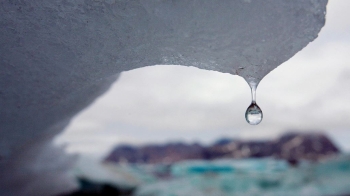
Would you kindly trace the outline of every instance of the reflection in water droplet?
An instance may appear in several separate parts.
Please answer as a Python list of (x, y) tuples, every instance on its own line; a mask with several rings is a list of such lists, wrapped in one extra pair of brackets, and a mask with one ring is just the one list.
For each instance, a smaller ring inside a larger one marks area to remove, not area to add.
[(249, 85), (251, 89), (252, 101), (251, 105), (247, 108), (245, 115), (246, 121), (251, 125), (255, 125), (259, 124), (262, 120), (263, 119), (263, 115), (262, 111), (258, 105), (256, 103), (256, 90), (258, 83), (259, 82), (254, 82), (252, 79), (252, 82), (248, 82)]
[(247, 109), (245, 115), (246, 121), (251, 125), (255, 125), (259, 124), (262, 120), (263, 119), (263, 115), (262, 111), (258, 105), (254, 102), (252, 102), (250, 106)]

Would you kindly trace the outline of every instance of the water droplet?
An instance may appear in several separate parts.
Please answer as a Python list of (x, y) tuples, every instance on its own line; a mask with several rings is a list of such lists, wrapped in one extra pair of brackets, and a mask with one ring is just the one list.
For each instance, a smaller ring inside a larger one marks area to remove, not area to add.
[(253, 77), (248, 83), (251, 89), (252, 101), (251, 105), (247, 108), (245, 115), (246, 121), (251, 125), (255, 125), (259, 124), (262, 120), (263, 119), (263, 115), (262, 111), (258, 105), (256, 103), (256, 90), (258, 83)]
[(251, 125), (255, 125), (259, 124), (262, 120), (263, 119), (263, 115), (262, 111), (258, 105), (254, 102), (252, 102), (250, 106), (247, 109), (245, 115), (246, 121)]

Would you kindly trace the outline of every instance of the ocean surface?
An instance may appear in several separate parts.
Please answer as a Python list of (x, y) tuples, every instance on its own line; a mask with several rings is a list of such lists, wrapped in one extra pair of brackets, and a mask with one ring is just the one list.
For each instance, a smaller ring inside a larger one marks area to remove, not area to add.
[(212, 161), (195, 160), (179, 162), (175, 164), (163, 164), (153, 165), (131, 164), (92, 163), (92, 161), (81, 159), (76, 169), (76, 175), (81, 178), (86, 178), (95, 182), (112, 184), (114, 186), (122, 189), (127, 188), (135, 188), (133, 195), (140, 196), (230, 196), (308, 196), (331, 196), (350, 195), (350, 155), (341, 155), (324, 161), (318, 162), (301, 161), (289, 163), (283, 160), (277, 160), (272, 158), (256, 159), (223, 159)]

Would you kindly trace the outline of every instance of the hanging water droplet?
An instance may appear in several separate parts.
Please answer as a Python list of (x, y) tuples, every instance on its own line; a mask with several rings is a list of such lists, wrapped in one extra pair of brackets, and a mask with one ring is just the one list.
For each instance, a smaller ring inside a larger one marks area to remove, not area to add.
[(252, 101), (251, 105), (247, 108), (245, 115), (246, 121), (251, 125), (255, 125), (259, 124), (262, 120), (263, 119), (263, 115), (262, 111), (258, 105), (256, 103), (256, 90), (258, 83), (253, 80), (252, 80), (249, 82), (248, 83), (251, 89)]
[(251, 125), (255, 125), (259, 124), (262, 120), (263, 119), (263, 115), (262, 111), (258, 105), (254, 102), (252, 102), (250, 106), (247, 109), (245, 115), (246, 121)]

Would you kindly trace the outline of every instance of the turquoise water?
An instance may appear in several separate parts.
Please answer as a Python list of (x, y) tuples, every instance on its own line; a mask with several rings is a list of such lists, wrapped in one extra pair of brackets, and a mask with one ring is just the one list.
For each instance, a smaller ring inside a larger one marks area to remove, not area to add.
[[(296, 167), (291, 166), (283, 160), (265, 159), (230, 160), (204, 161), (191, 161), (181, 162), (173, 165), (166, 171), (170, 173), (166, 179), (159, 179), (155, 181), (141, 185), (137, 190), (136, 195), (141, 196), (188, 196), (192, 195), (201, 196), (243, 196), (247, 195), (256, 196), (305, 196), (342, 195), (350, 193), (350, 156), (344, 155), (336, 158), (318, 163), (304, 162), (299, 163)], [(154, 166), (158, 168), (163, 166)]]
[(75, 172), (77, 176), (96, 182), (105, 183), (121, 188), (129, 188), (136, 187), (136, 191), (134, 195), (139, 196), (251, 196), (341, 196), (350, 195), (350, 155), (343, 155), (328, 160), (317, 163), (303, 161), (293, 167), (284, 160), (277, 160), (272, 158), (256, 159), (240, 159), (242, 160), (225, 159), (210, 161), (196, 160), (179, 162), (175, 164), (167, 165), (150, 165), (139, 164), (135, 165), (126, 164), (100, 163), (82, 159), (78, 165)]

